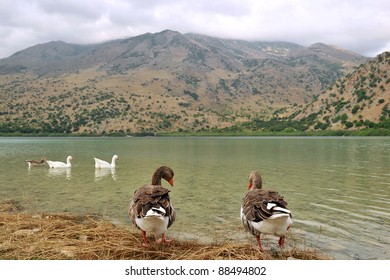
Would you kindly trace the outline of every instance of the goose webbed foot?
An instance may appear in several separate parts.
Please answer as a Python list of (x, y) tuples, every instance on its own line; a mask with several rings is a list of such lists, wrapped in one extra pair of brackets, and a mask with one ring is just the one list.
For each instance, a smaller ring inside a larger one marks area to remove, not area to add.
[(158, 244), (169, 244), (173, 242), (173, 240), (171, 239), (166, 239), (165, 234), (162, 234), (162, 237), (155, 242)]

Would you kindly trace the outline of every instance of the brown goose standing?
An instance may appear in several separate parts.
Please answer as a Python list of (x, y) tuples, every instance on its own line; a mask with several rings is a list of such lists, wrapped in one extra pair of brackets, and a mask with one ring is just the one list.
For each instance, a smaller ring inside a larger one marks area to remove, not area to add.
[(260, 239), (260, 234), (272, 234), (280, 237), (278, 243), (280, 247), (283, 247), (287, 231), (293, 222), (292, 219), (291, 211), (287, 209), (287, 203), (284, 199), (277, 191), (262, 189), (262, 179), (260, 175), (257, 171), (252, 171), (249, 176), (248, 193), (244, 196), (241, 211), (241, 220), (245, 228), (253, 234), (256, 238), (261, 251), (263, 252)]
[(162, 237), (156, 243), (168, 243), (173, 240), (166, 240), (165, 233), (175, 220), (176, 215), (171, 203), (169, 195), (169, 190), (161, 186), (161, 179), (165, 179), (173, 187), (174, 182), (173, 181), (174, 173), (172, 169), (166, 166), (161, 166), (153, 173), (151, 185), (145, 185), (135, 191), (129, 208), (129, 215), (133, 225), (142, 230), (143, 245), (147, 247), (149, 243), (145, 233), (150, 233)]
[(46, 159), (47, 158), (43, 157), (39, 160), (25, 160), (28, 164), (29, 167), (38, 166), (43, 166), (45, 164), (46, 160)]

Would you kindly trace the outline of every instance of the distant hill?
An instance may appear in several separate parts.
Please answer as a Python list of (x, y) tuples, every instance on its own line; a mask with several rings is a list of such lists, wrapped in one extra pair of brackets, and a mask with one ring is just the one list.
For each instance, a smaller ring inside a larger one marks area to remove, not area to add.
[(321, 93), (315, 101), (304, 107), (304, 109), (296, 114), (295, 119), (307, 123), (311, 129), (320, 130), (328, 129), (333, 130), (358, 129), (362, 128), (373, 127), (377, 124), (381, 127), (385, 127), (390, 128), (390, 110), (389, 106), (390, 102), (390, 52), (384, 52), (365, 64), (363, 64), (355, 71), (339, 79), (325, 91)]
[(286, 42), (253, 42), (215, 38), (197, 34), (182, 34), (169, 30), (153, 34), (149, 33), (125, 39), (115, 40), (99, 44), (83, 45), (70, 44), (59, 41), (37, 45), (18, 52), (7, 58), (0, 60), (0, 119), (1, 123), (0, 132), (14, 131), (35, 132), (49, 131), (71, 133), (88, 133), (99, 134), (120, 132), (125, 133), (152, 131), (197, 131), (224, 128), (253, 119), (269, 120), (273, 118), (287, 116), (298, 108), (310, 102), (338, 79), (352, 72), (369, 59), (358, 54), (321, 43), (306, 47)]

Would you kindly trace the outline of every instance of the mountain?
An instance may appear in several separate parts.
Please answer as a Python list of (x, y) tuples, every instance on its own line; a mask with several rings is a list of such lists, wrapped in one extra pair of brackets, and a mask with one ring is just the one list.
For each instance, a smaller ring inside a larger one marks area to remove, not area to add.
[(390, 128), (390, 110), (389, 106), (390, 102), (390, 52), (384, 52), (368, 62), (363, 64), (354, 71), (339, 79), (332, 85), (318, 96), (315, 101), (304, 107), (304, 109), (296, 114), (294, 118), (309, 125), (311, 129), (322, 130), (320, 129), (341, 130), (349, 129), (351, 130), (376, 126)]
[(154, 34), (148, 33), (130, 38), (115, 40), (99, 44), (83, 45), (70, 44), (59, 41), (37, 45), (18, 52), (7, 58), (0, 60), (0, 120), (2, 124), (0, 132), (21, 130), (29, 132), (52, 131), (102, 134), (116, 132), (169, 131), (193, 131), (228, 127), (254, 118), (268, 120), (277, 116), (285, 116), (293, 112), (297, 106), (302, 106), (310, 102), (339, 78), (350, 73), (368, 59), (356, 53), (319, 43), (306, 47), (286, 42), (253, 42), (217, 38), (196, 34), (182, 34), (168, 29)]

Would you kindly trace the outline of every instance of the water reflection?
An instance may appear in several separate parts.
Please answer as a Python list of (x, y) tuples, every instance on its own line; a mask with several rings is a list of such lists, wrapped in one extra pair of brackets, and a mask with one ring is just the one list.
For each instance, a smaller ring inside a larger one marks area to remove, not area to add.
[(115, 168), (103, 168), (101, 169), (95, 169), (95, 181), (98, 181), (103, 179), (107, 177), (109, 177), (110, 174), (113, 180), (117, 180), (117, 177)]
[(69, 180), (71, 179), (71, 168), (51, 168), (49, 169), (48, 170), (48, 176), (53, 178), (60, 177), (66, 176), (64, 177)]
[(35, 172), (40, 172), (40, 170), (46, 169), (43, 167), (45, 167), (44, 165), (40, 165), (38, 166), (28, 166), (27, 169), (28, 174), (31, 174)]

